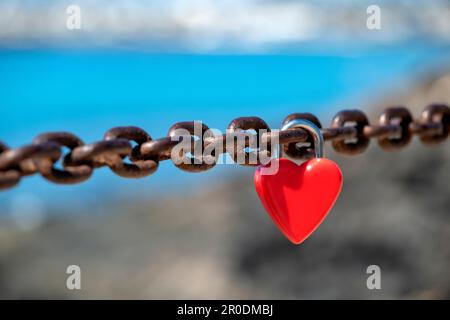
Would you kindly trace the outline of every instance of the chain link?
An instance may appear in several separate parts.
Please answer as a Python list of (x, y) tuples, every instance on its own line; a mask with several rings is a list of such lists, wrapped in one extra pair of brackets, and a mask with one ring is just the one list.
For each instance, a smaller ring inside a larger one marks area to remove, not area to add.
[[(68, 184), (79, 183), (88, 179), (96, 168), (107, 166), (117, 175), (128, 178), (140, 178), (150, 175), (156, 171), (160, 161), (171, 159), (171, 151), (179, 142), (179, 138), (187, 138), (193, 150), (199, 149), (200, 156), (187, 154), (180, 148), (180, 156), (188, 161), (175, 165), (182, 170), (192, 172), (201, 172), (214, 167), (217, 156), (215, 147), (219, 144), (223, 146), (220, 152), (229, 154), (234, 161), (240, 157), (244, 158), (243, 165), (255, 165), (249, 163), (250, 156), (255, 156), (259, 165), (259, 156), (264, 152), (270, 155), (271, 139), (276, 134), (286, 154), (293, 158), (312, 158), (314, 148), (312, 139), (306, 131), (300, 128), (295, 128), (282, 131), (271, 131), (265, 121), (257, 117), (240, 117), (230, 122), (225, 135), (214, 135), (204, 123), (200, 135), (194, 131), (194, 122), (178, 122), (170, 128), (166, 137), (154, 140), (146, 131), (137, 127), (115, 127), (106, 132), (103, 140), (86, 145), (81, 139), (71, 133), (63, 132), (44, 133), (36, 137), (31, 144), (12, 149), (0, 141), (0, 190), (10, 188), (18, 184), (22, 177), (38, 173), (47, 180), (60, 184)], [(367, 117), (361, 110), (343, 110), (335, 115), (330, 128), (323, 128), (318, 118), (309, 113), (294, 113), (284, 119), (283, 124), (295, 119), (303, 119), (311, 121), (321, 128), (325, 141), (330, 141), (335, 151), (342, 154), (353, 155), (364, 152), (369, 145), (371, 139), (376, 139), (383, 150), (396, 150), (409, 144), (415, 134), (425, 144), (435, 144), (447, 139), (450, 132), (450, 108), (443, 104), (431, 104), (425, 108), (419, 119), (414, 120), (409, 110), (403, 107), (389, 107), (382, 113), (377, 125), (370, 125)], [(253, 142), (256, 142), (257, 150), (248, 150)], [(210, 156), (202, 156), (207, 148), (212, 151)], [(226, 142), (230, 139), (234, 141), (231, 149)], [(61, 162), (62, 169), (56, 167), (57, 162)], [(63, 148), (69, 149), (67, 153), (63, 154)], [(260, 146), (267, 146), (266, 151)]]

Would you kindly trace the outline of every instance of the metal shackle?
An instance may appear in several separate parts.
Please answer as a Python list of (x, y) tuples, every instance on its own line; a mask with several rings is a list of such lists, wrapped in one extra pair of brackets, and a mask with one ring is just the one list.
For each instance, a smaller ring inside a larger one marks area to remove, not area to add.
[[(324, 141), (323, 136), (320, 129), (312, 122), (307, 120), (301, 119), (293, 119), (281, 127), (281, 131), (293, 128), (301, 128), (305, 130), (313, 136), (315, 158), (323, 158), (323, 149)], [(278, 148), (278, 153), (275, 157), (282, 157), (287, 158), (284, 152), (281, 143)]]

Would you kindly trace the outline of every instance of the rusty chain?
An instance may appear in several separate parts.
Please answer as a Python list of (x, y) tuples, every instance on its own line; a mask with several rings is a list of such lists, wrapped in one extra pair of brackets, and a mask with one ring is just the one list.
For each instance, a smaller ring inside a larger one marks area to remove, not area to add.
[[(219, 136), (208, 135), (208, 127), (203, 124), (201, 137), (194, 137), (194, 122), (178, 122), (170, 128), (166, 137), (154, 140), (146, 131), (137, 127), (116, 127), (106, 132), (103, 140), (86, 145), (81, 139), (71, 133), (61, 132), (44, 133), (36, 137), (31, 144), (14, 149), (10, 149), (0, 141), (0, 190), (10, 188), (18, 184), (22, 177), (38, 173), (47, 180), (60, 184), (68, 184), (79, 183), (88, 179), (96, 168), (107, 166), (117, 175), (128, 178), (139, 178), (147, 176), (156, 171), (160, 161), (171, 159), (171, 151), (179, 143), (171, 137), (178, 128), (188, 130), (193, 145), (201, 143), (201, 149), (212, 148), (218, 143), (222, 143), (221, 153), (229, 153), (234, 161), (239, 154), (244, 156), (246, 165), (254, 165), (247, 161), (251, 152), (261, 152), (265, 150), (249, 151), (247, 147), (239, 149), (235, 143), (232, 149), (225, 144), (226, 139), (238, 139), (240, 133), (246, 132), (246, 138), (249, 130), (254, 130), (253, 138), (258, 142), (269, 143), (267, 151), (270, 155), (270, 137), (277, 133), (279, 142), (290, 157), (299, 159), (311, 157), (313, 149), (311, 137), (303, 129), (295, 128), (282, 131), (271, 131), (265, 121), (257, 117), (243, 117), (232, 120), (227, 129), (227, 133)], [(321, 129), (325, 140), (330, 141), (336, 152), (353, 156), (366, 150), (371, 139), (377, 139), (380, 146), (386, 150), (394, 150), (406, 146), (416, 134), (424, 144), (432, 144), (444, 141), (450, 134), (450, 108), (443, 104), (431, 104), (425, 108), (418, 120), (414, 120), (409, 110), (403, 107), (389, 107), (381, 114), (378, 125), (370, 125), (367, 116), (360, 110), (343, 110), (335, 115), (330, 128), (323, 128), (318, 118), (309, 113), (295, 113), (286, 117), (282, 124), (294, 119), (305, 119), (313, 122)], [(176, 164), (180, 169), (191, 172), (205, 171), (213, 167), (216, 163), (192, 157), (188, 163)], [(60, 169), (55, 166), (60, 160), (62, 164)], [(70, 151), (63, 155), (63, 147)], [(260, 134), (260, 129), (265, 129), (265, 133)], [(250, 145), (247, 138), (245, 145)], [(220, 155), (213, 153), (213, 158)]]

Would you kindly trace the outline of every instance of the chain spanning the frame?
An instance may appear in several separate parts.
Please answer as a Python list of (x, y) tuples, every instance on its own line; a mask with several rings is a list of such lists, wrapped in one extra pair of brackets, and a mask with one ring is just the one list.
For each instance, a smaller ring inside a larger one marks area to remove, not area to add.
[[(41, 134), (35, 138), (31, 144), (14, 149), (10, 149), (0, 141), (0, 190), (10, 188), (18, 184), (22, 177), (38, 173), (49, 181), (60, 184), (68, 184), (79, 183), (88, 179), (96, 168), (107, 166), (119, 176), (129, 178), (139, 178), (147, 176), (156, 171), (160, 161), (171, 159), (171, 151), (178, 142), (172, 138), (176, 129), (184, 129), (190, 132), (192, 144), (201, 143), (202, 149), (220, 144), (223, 153), (228, 152), (233, 160), (243, 154), (245, 161), (244, 165), (257, 165), (261, 162), (250, 164), (248, 160), (251, 153), (256, 153), (257, 159), (259, 150), (250, 150), (246, 148), (229, 148), (225, 142), (227, 138), (238, 140), (240, 134), (245, 135), (245, 146), (249, 147), (248, 131), (254, 129), (253, 137), (258, 142), (264, 142), (269, 144), (267, 152), (270, 152), (271, 135), (277, 134), (279, 142), (290, 157), (299, 159), (312, 157), (313, 151), (312, 139), (304, 129), (294, 128), (283, 131), (271, 131), (266, 122), (257, 117), (243, 117), (232, 120), (227, 129), (227, 133), (219, 136), (205, 134), (201, 137), (194, 137), (194, 122), (178, 122), (170, 128), (166, 137), (154, 140), (146, 131), (137, 127), (118, 127), (107, 130), (103, 140), (86, 145), (79, 137), (67, 132), (53, 132)], [(314, 115), (307, 113), (295, 113), (286, 117), (283, 124), (295, 119), (305, 119), (313, 122), (321, 129), (325, 141), (331, 141), (334, 150), (342, 154), (353, 155), (361, 153), (368, 147), (371, 138), (376, 138), (382, 149), (391, 150), (402, 148), (410, 142), (413, 135), (417, 135), (424, 144), (432, 144), (442, 142), (450, 135), (450, 108), (443, 104), (431, 104), (425, 108), (419, 119), (413, 120), (410, 112), (405, 107), (389, 107), (381, 114), (378, 125), (370, 125), (365, 113), (358, 110), (343, 110), (335, 115), (330, 128), (322, 128), (321, 123)], [(191, 172), (200, 172), (211, 168), (216, 164), (192, 158), (188, 163), (176, 164), (180, 169)], [(210, 128), (202, 124), (202, 136)], [(69, 148), (69, 152), (64, 155), (62, 147)], [(56, 165), (60, 160), (63, 165), (60, 169)], [(259, 130), (267, 130), (262, 135)], [(214, 157), (220, 156), (214, 153)]]

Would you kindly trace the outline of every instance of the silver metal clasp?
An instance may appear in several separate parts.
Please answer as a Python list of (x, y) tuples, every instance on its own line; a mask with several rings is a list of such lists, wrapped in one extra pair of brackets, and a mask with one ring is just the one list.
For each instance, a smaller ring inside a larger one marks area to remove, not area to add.
[[(307, 120), (301, 119), (293, 119), (281, 127), (281, 131), (293, 128), (300, 128), (304, 129), (313, 136), (314, 148), (315, 158), (323, 158), (323, 149), (324, 141), (323, 136), (320, 129), (312, 122)], [(298, 163), (299, 161), (291, 158), (287, 156), (284, 152), (281, 144), (280, 144), (277, 151), (276, 158), (285, 158)]]

